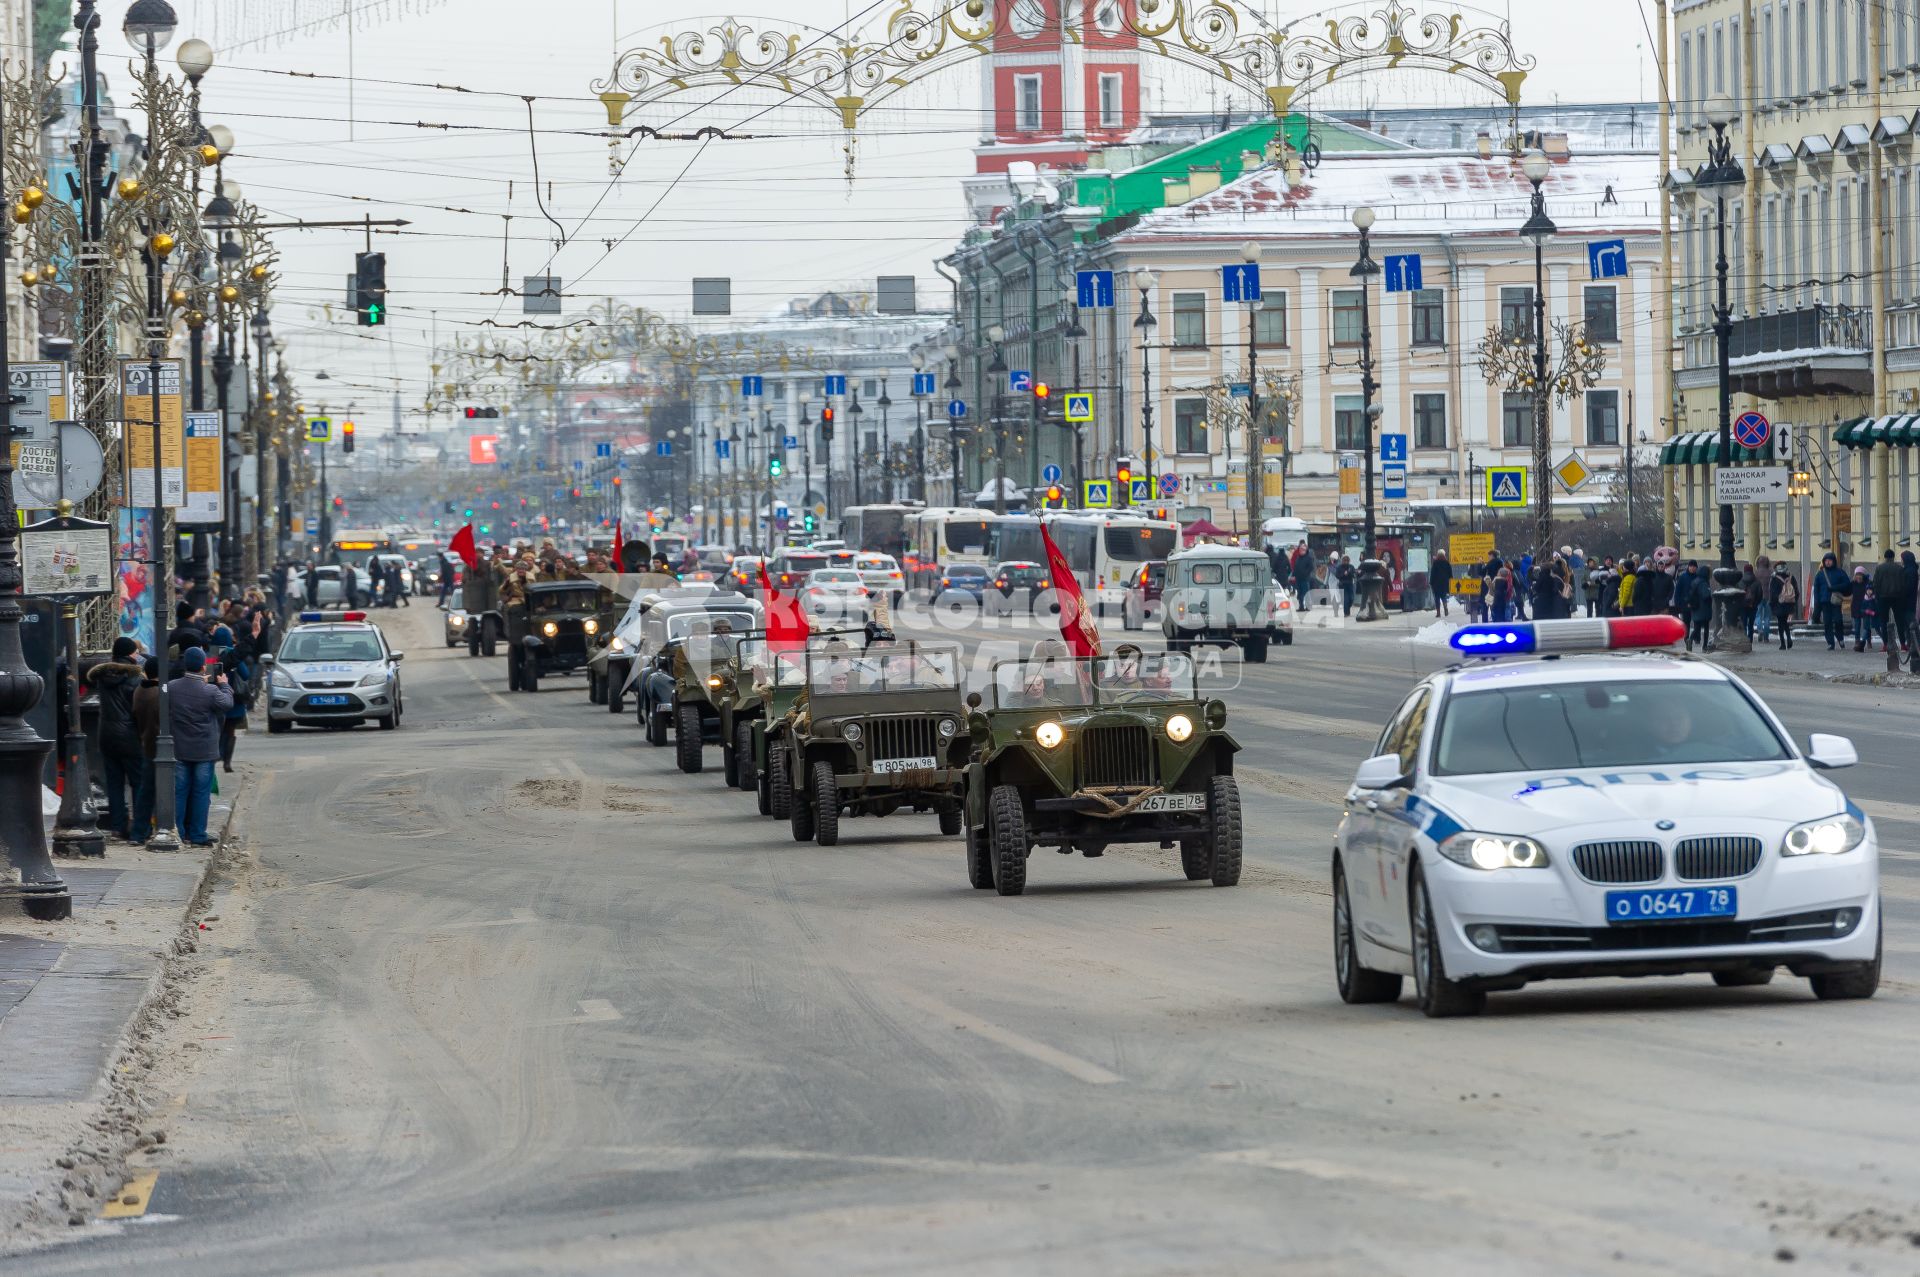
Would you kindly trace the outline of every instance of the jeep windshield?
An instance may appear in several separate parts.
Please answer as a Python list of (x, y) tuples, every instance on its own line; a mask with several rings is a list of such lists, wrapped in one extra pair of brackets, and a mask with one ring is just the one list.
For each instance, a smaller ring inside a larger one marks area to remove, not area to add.
[(758, 620), (752, 612), (742, 610), (737, 612), (721, 611), (689, 612), (669, 617), (667, 621), (667, 639), (670, 643), (687, 639), (691, 634), (710, 635), (723, 632), (743, 633), (760, 628)]
[(871, 647), (863, 652), (850, 649), (811, 651), (807, 654), (808, 686), (814, 694), (826, 695), (921, 691), (957, 691), (961, 684), (961, 660), (956, 646), (932, 646), (908, 643)]
[(1094, 658), (1046, 657), (997, 663), (992, 671), (995, 708), (1090, 707), (1102, 705), (1192, 701), (1198, 699), (1200, 680), (1192, 657), (1179, 653), (1132, 653)]
[(598, 585), (586, 585), (581, 587), (558, 590), (534, 590), (529, 592), (529, 603), (532, 616), (545, 616), (568, 612), (595, 612), (600, 606), (600, 593)]

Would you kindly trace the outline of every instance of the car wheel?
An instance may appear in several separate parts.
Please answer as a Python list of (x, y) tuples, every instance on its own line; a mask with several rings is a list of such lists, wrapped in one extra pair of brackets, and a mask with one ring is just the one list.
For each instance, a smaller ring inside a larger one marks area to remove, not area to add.
[(290, 720), (275, 720), (269, 719), (268, 726), (269, 734), (284, 734), (290, 732), (295, 724)]
[(1410, 885), (1409, 898), (1416, 997), (1424, 1014), (1434, 1018), (1476, 1015), (1485, 1009), (1486, 993), (1447, 978), (1431, 904), (1423, 876), (1416, 866)]
[(623, 713), (625, 688), (624, 683), (624, 674), (609, 663), (607, 667), (607, 673), (603, 680), (604, 699), (611, 714)]
[(768, 768), (760, 770), (755, 785), (758, 813), (763, 816), (773, 815), (771, 787), (772, 769)]
[(1187, 839), (1180, 842), (1180, 852), (1183, 871), (1187, 880), (1196, 881), (1210, 877), (1211, 868), (1210, 844), (1204, 839)]
[(822, 759), (815, 762), (812, 775), (813, 809), (816, 841), (822, 848), (837, 845), (840, 815), (837, 779), (831, 763)]
[(395, 730), (399, 725), (399, 714), (397, 710), (378, 720), (380, 730)]
[(977, 890), (989, 890), (994, 888), (993, 858), (990, 843), (983, 831), (977, 831), (970, 826), (964, 826), (965, 847), (970, 885)]
[(809, 794), (802, 789), (794, 789), (791, 785), (791, 770), (788, 774), (788, 817), (793, 838), (797, 842), (811, 842), (815, 835), (815, 814)]
[(1809, 980), (1813, 993), (1821, 1000), (1854, 1000), (1872, 998), (1876, 992), (1881, 977), (1883, 928), (1877, 933), (1875, 954), (1869, 962), (1859, 964), (1852, 969), (1809, 976)]
[(1764, 969), (1750, 969), (1712, 972), (1712, 977), (1715, 984), (1722, 988), (1763, 986), (1771, 982), (1775, 974), (1773, 967)]
[(496, 626), (489, 620), (482, 619), (481, 628), (480, 648), (483, 656), (490, 658), (496, 656), (498, 635)]
[(1208, 793), (1208, 811), (1210, 827), (1209, 848), (1209, 874), (1214, 887), (1228, 887), (1237, 885), (1242, 871), (1242, 822), (1240, 797), (1235, 780), (1230, 776), (1215, 776), (1210, 783)]
[(1242, 648), (1245, 659), (1248, 663), (1267, 663), (1269, 648), (1269, 640), (1264, 637), (1249, 637), (1242, 643)]
[(731, 742), (722, 741), (723, 782), (727, 788), (738, 788), (738, 769), (737, 754)]
[(767, 769), (768, 815), (779, 820), (789, 819), (791, 811), (791, 786), (784, 745), (775, 743), (769, 746)]
[(479, 657), (481, 644), (478, 632), (470, 630), (467, 637), (468, 656), (473, 657)]
[(529, 652), (523, 656), (523, 662), (521, 680), (522, 690), (529, 693), (534, 693), (538, 691), (540, 675), (538, 657)]
[(752, 743), (752, 724), (750, 720), (743, 720), (735, 724), (735, 735), (734, 752), (737, 787), (743, 791), (753, 790), (758, 787)]
[(1282, 646), (1292, 646), (1294, 639), (1291, 629), (1279, 631), (1279, 640)]
[(587, 691), (590, 705), (598, 705), (602, 700), (598, 676), (589, 670), (587, 676)]
[(455, 638), (447, 638), (445, 641), (446, 648), (453, 649), (459, 645), (459, 640)]
[(1359, 961), (1347, 883), (1341, 861), (1336, 856), (1333, 867), (1334, 907), (1333, 935), (1336, 983), (1342, 1000), (1349, 1004), (1391, 1002), (1399, 999), (1403, 977), (1366, 968)]
[(998, 785), (990, 793), (988, 830), (995, 888), (1001, 896), (1022, 895), (1025, 886), (1029, 846), (1024, 819), (1024, 810), (1018, 788), (1012, 785)]
[(644, 720), (645, 736), (649, 744), (658, 747), (664, 747), (667, 742), (667, 722), (665, 713), (660, 709), (647, 707), (643, 701), (640, 712)]
[(692, 774), (701, 772), (703, 764), (704, 743), (702, 737), (701, 715), (696, 705), (678, 705), (675, 717), (675, 739), (678, 768), (685, 773)]
[(937, 814), (939, 831), (942, 835), (952, 836), (960, 833), (963, 821), (960, 807), (956, 803), (939, 807)]

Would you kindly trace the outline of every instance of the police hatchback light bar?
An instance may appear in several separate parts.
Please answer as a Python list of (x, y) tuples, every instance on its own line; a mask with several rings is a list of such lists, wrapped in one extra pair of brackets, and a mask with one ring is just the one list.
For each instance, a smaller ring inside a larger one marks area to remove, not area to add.
[(1552, 654), (1662, 648), (1681, 642), (1686, 636), (1686, 623), (1673, 616), (1651, 616), (1613, 619), (1576, 619), (1506, 624), (1477, 624), (1460, 627), (1449, 639), (1450, 645), (1465, 655), (1488, 658), (1510, 655)]
[(362, 611), (345, 611), (330, 618), (327, 613), (320, 611), (303, 611), (298, 614), (298, 620), (303, 623), (324, 622), (331, 620), (341, 622), (364, 622), (368, 612)]

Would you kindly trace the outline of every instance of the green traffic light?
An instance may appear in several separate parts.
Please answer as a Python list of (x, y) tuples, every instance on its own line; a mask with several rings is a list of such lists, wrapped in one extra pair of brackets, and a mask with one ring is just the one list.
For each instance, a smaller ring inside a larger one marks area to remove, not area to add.
[(385, 312), (383, 303), (377, 302), (369, 302), (364, 311), (364, 322), (366, 326), (378, 326), (383, 324)]

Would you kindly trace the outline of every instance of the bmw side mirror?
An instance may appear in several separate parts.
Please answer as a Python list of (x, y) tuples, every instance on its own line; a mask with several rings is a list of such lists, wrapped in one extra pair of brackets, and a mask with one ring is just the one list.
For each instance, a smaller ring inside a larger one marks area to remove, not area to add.
[(1355, 783), (1356, 787), (1363, 790), (1382, 790), (1407, 787), (1413, 778), (1404, 769), (1401, 759), (1396, 754), (1383, 754), (1369, 758), (1358, 767)]
[(1806, 757), (1812, 767), (1822, 770), (1840, 769), (1856, 765), (1858, 761), (1856, 748), (1850, 739), (1842, 736), (1816, 733), (1809, 736), (1809, 746)]

